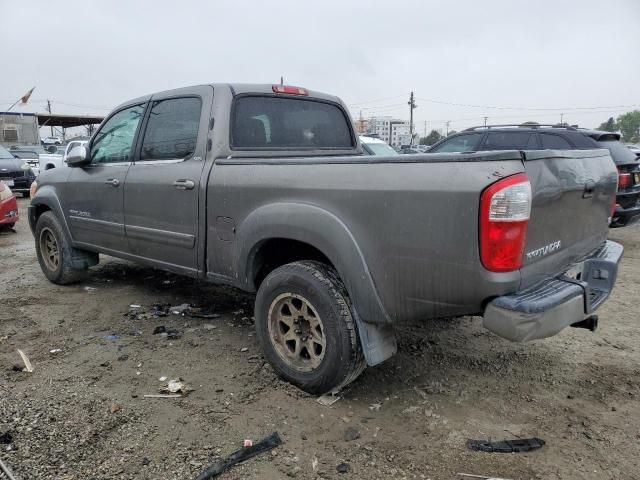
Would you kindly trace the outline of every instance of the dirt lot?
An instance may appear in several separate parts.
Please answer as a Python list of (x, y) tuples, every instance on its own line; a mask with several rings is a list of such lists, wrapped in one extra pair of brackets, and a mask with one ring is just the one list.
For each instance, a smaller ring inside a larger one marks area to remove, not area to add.
[[(459, 479), (458, 472), (516, 479), (640, 479), (640, 340), (638, 310), (640, 279), (639, 229), (615, 229), (610, 236), (624, 244), (626, 251), (615, 293), (600, 311), (601, 326), (597, 334), (569, 328), (553, 339), (521, 345), (508, 343), (482, 329), (478, 318), (430, 322), (401, 330), (399, 355), (380, 366), (368, 369), (331, 408), (319, 405), (315, 399), (279, 380), (262, 358), (253, 333), (251, 296), (102, 256), (86, 282), (65, 288), (48, 283), (40, 272), (26, 218), (27, 199), (19, 200), (22, 218), (15, 232), (0, 235), (0, 457), (22, 479), (193, 479), (207, 465), (241, 447), (245, 437), (257, 440), (277, 430), (285, 442), (280, 448), (235, 467), (220, 477), (225, 479), (334, 478)], [(466, 439), (542, 437), (548, 444), (536, 452), (516, 454), (477, 453), (466, 450)], [(152, 305), (191, 303), (219, 314), (218, 318), (152, 317)], [(195, 390), (181, 399), (148, 399), (145, 394), (157, 394), (163, 377), (180, 377)], [(35, 365), (33, 374), (15, 370), (14, 365), (21, 364), (16, 348), (24, 351)], [(152, 332), (159, 326), (178, 331), (180, 338), (172, 339)], [(337, 465), (348, 463), (348, 473), (337, 473)], [(132, 304), (142, 305), (137, 313), (128, 314)]]

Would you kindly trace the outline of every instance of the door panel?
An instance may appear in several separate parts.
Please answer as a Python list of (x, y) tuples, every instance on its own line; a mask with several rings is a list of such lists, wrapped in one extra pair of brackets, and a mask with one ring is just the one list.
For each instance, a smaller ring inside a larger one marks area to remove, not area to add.
[(70, 230), (74, 240), (112, 251), (126, 251), (128, 247), (124, 226), (124, 184), (134, 149), (136, 135), (144, 112), (145, 105), (135, 105), (118, 111), (105, 121), (93, 139), (89, 149), (92, 162), (89, 166), (71, 168), (68, 180), (63, 186), (64, 192), (62, 196), (64, 200), (63, 208), (67, 217)]
[(157, 96), (153, 97), (135, 161), (128, 170), (125, 186), (125, 224), (129, 248), (133, 254), (158, 263), (177, 271), (196, 271), (198, 266), (197, 253), (200, 185), (205, 162), (209, 119), (213, 94), (212, 86), (205, 86), (173, 91), (169, 97)]

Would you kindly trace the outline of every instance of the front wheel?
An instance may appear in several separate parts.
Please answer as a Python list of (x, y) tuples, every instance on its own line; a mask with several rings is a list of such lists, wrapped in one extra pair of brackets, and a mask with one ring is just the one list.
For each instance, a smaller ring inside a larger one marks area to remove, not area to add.
[(70, 284), (81, 280), (86, 276), (88, 266), (97, 263), (97, 254), (76, 249), (71, 246), (58, 220), (52, 212), (45, 212), (37, 220), (35, 232), (36, 254), (42, 270), (47, 279), (56, 284)]
[(324, 264), (313, 261), (301, 261), (288, 264), (276, 269), (265, 278), (258, 291), (255, 308), (257, 335), (266, 357), (280, 377), (313, 394), (321, 394), (339, 389), (356, 379), (366, 366), (360, 345), (346, 290), (334, 269)]

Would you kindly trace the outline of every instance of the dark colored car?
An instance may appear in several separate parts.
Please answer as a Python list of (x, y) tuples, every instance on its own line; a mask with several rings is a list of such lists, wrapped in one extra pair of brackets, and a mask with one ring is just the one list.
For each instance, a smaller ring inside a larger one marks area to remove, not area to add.
[(483, 127), (473, 127), (445, 138), (432, 146), (427, 153), (465, 152), (503, 150), (538, 150), (542, 149), (571, 150), (606, 148), (615, 162), (619, 174), (618, 181), (619, 185), (615, 208), (611, 223), (611, 227), (622, 227), (640, 221), (640, 163), (633, 152), (620, 141), (620, 135), (616, 133), (553, 125), (498, 125)]
[(39, 163), (40, 165), (39, 157), (39, 153), (34, 150), (29, 150), (17, 149), (13, 147), (9, 150), (14, 156), (28, 163), (31, 168), (36, 176), (39, 174)]
[(15, 192), (19, 192), (28, 197), (30, 192), (31, 183), (35, 180), (35, 175), (31, 167), (27, 170), (23, 169), (25, 161), (19, 158), (0, 145), (0, 179)]
[(634, 152), (621, 142), (621, 136), (617, 133), (599, 131), (595, 130), (579, 129), (579, 131), (594, 140), (597, 145), (608, 150), (618, 169), (618, 190), (616, 198), (616, 204), (611, 225), (613, 227), (621, 227), (637, 223), (640, 219), (640, 161)]

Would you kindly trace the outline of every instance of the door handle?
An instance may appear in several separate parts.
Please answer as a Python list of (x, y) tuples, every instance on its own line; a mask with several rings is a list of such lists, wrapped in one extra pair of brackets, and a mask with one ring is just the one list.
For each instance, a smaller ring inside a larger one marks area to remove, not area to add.
[(113, 178), (105, 181), (104, 183), (112, 186), (113, 187), (118, 187), (120, 183), (121, 182), (117, 179)]
[(182, 190), (190, 190), (194, 189), (195, 185), (195, 182), (191, 180), (184, 179), (180, 179), (173, 182), (173, 186), (177, 189)]

